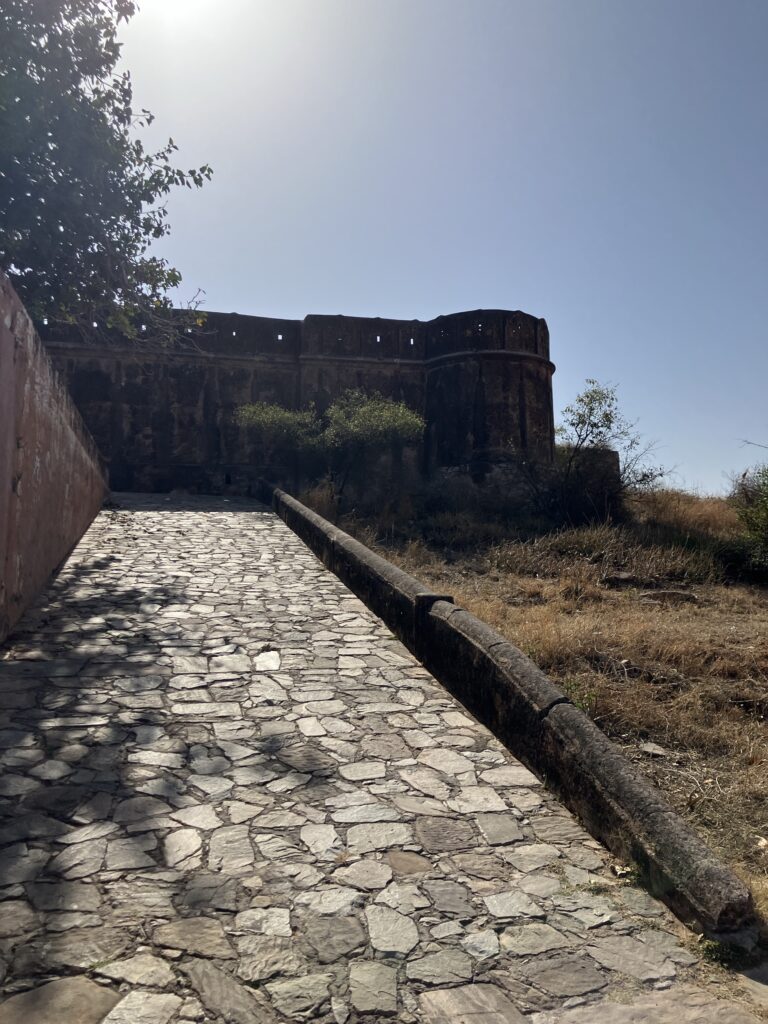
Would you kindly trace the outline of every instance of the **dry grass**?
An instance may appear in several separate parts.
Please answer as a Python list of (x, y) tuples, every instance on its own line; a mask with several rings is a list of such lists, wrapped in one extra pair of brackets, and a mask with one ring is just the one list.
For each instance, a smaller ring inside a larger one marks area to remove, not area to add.
[[(768, 590), (725, 582), (720, 547), (739, 540), (739, 522), (724, 499), (697, 497), (676, 492), (661, 492), (638, 501), (630, 524), (566, 530), (524, 540), (488, 539), (477, 549), (454, 550), (417, 539), (378, 547), (390, 559), (446, 593), (524, 650), (618, 743), (719, 853), (750, 883), (766, 918), (768, 908)], [(637, 748), (646, 739), (663, 746), (666, 755), (651, 758)], [(354, 523), (355, 533), (376, 547), (374, 527)], [(614, 585), (618, 573), (630, 574), (619, 590)], [(664, 598), (664, 588), (681, 591), (683, 596)], [(449, 532), (468, 528), (463, 520)]]
[(674, 489), (660, 489), (637, 495), (632, 502), (631, 511), (636, 519), (666, 525), (677, 529), (680, 534), (707, 534), (716, 538), (739, 538), (742, 528), (734, 507), (725, 498), (714, 496), (701, 496)]

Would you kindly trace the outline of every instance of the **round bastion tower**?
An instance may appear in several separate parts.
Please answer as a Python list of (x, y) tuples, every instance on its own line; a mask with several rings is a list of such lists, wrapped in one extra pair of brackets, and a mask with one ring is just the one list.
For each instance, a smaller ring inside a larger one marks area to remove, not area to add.
[(428, 456), (432, 466), (449, 466), (506, 461), (551, 463), (554, 452), (554, 428), (552, 394), (552, 378), (555, 368), (549, 357), (549, 335), (546, 321), (519, 311), (479, 310), (438, 317), (426, 326), (426, 417), (428, 425)]

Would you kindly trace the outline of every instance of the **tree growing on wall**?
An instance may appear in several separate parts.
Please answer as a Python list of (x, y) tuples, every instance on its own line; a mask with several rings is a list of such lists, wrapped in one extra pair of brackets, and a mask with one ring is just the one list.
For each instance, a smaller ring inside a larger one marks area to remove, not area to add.
[(313, 460), (324, 467), (335, 505), (339, 506), (349, 480), (360, 476), (383, 455), (390, 455), (394, 464), (394, 480), (399, 482), (398, 468), (404, 449), (421, 441), (425, 427), (424, 419), (406, 405), (376, 393), (369, 395), (360, 390), (348, 390), (330, 405), (323, 417), (319, 417), (313, 408), (302, 410), (288, 410), (278, 405), (260, 402), (242, 406), (236, 413), (236, 420), (251, 431), (259, 451), (259, 460), (268, 472), (293, 466), (294, 486), (298, 477), (297, 462)]
[(165, 260), (150, 254), (150, 245), (169, 232), (164, 199), (174, 187), (200, 187), (212, 172), (207, 165), (183, 171), (172, 163), (176, 145), (172, 140), (155, 152), (146, 149), (138, 134), (153, 121), (149, 111), (134, 109), (130, 74), (117, 69), (120, 52), (116, 31), (137, 11), (133, 0), (2, 0), (0, 14), (0, 267), (8, 274), (34, 320), (77, 324), (90, 332), (94, 323), (134, 336), (139, 320), (162, 336), (174, 330), (167, 291), (180, 283), (180, 273)]

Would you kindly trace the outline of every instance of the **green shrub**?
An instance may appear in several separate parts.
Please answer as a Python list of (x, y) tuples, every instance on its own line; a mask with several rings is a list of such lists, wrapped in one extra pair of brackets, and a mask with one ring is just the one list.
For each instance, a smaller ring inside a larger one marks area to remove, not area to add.
[[(326, 458), (330, 482), (339, 501), (349, 480), (367, 470), (379, 456), (390, 453), (396, 465), (402, 457), (403, 449), (417, 444), (421, 441), (425, 426), (425, 420), (405, 404), (385, 397), (378, 393), (369, 394), (354, 388), (344, 393), (329, 407), (325, 415), (326, 425), (319, 439), (320, 446)], [(399, 492), (399, 484), (394, 479), (395, 489)]]
[(264, 402), (258, 402), (241, 406), (236, 413), (236, 419), (239, 424), (248, 428), (251, 435), (261, 448), (265, 465), (269, 465), (274, 458), (298, 451), (302, 451), (312, 444), (320, 429), (320, 423), (313, 407), (302, 410), (290, 410), (278, 405)]
[(732, 499), (738, 516), (744, 528), (751, 545), (753, 561), (760, 567), (768, 566), (768, 464), (764, 464), (746, 472), (736, 484), (732, 495)]
[[(391, 498), (399, 498), (403, 450), (419, 444), (425, 427), (424, 419), (405, 404), (375, 393), (369, 395), (360, 390), (348, 390), (332, 403), (321, 418), (313, 406), (300, 410), (291, 410), (272, 403), (259, 402), (241, 406), (234, 415), (237, 422), (248, 429), (258, 448), (259, 462), (269, 476), (278, 476), (288, 465), (292, 467), (292, 488), (297, 491), (300, 479), (314, 484), (325, 472), (327, 486), (338, 509), (346, 484), (351, 478), (374, 475), (379, 461), (383, 456), (391, 456), (392, 469), (388, 476), (387, 485), (392, 488)], [(373, 481), (366, 480), (367, 489), (371, 490)]]

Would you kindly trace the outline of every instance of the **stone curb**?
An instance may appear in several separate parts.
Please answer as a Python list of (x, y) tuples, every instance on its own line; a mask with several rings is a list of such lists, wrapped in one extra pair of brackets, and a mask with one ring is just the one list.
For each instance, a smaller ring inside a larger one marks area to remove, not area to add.
[(419, 580), (399, 569), (306, 507), (282, 490), (259, 483), (260, 496), (311, 549), (329, 570), (333, 572), (377, 615), (382, 618), (397, 636), (420, 658), (420, 643), (424, 638), (423, 624), (430, 605), (439, 600), (451, 602), (453, 598), (435, 594)]
[(709, 849), (649, 782), (623, 756), (618, 749), (531, 660), (487, 625), (364, 546), (283, 491), (261, 481), (258, 494), (332, 571), (382, 620), (458, 700), (556, 793), (594, 837), (620, 858), (633, 861), (651, 892), (667, 904), (680, 918), (727, 942), (728, 935), (756, 923), (751, 892)]

